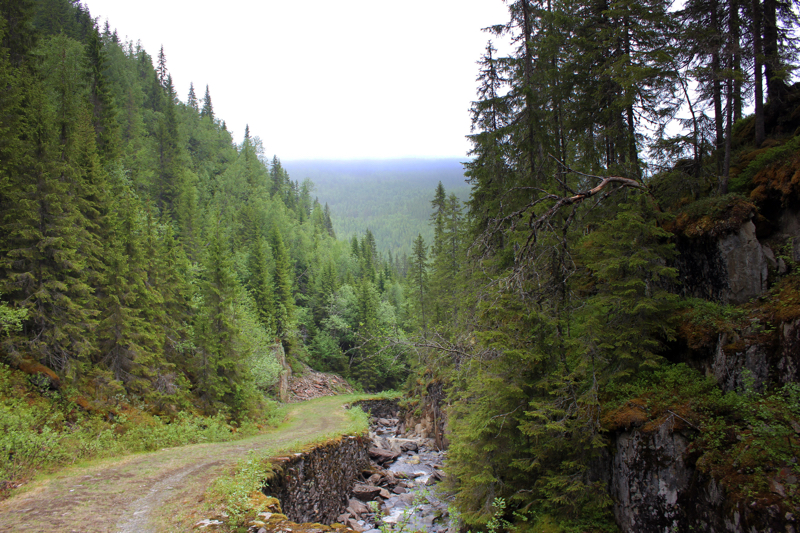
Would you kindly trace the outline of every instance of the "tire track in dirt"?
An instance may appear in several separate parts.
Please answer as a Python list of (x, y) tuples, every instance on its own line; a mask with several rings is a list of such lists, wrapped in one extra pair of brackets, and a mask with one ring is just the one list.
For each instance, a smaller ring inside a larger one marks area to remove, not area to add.
[(345, 429), (348, 419), (341, 406), (348, 400), (342, 397), (330, 397), (293, 405), (288, 417), (289, 422), (279, 429), (238, 441), (192, 445), (101, 461), (88, 467), (68, 469), (44, 480), (32, 483), (25, 491), (0, 503), (0, 532), (18, 532), (143, 533), (163, 531), (168, 524), (155, 524), (156, 511), (169, 502), (187, 506), (199, 506), (208, 484), (252, 450), (271, 450), (275, 452), (295, 441), (307, 441)]

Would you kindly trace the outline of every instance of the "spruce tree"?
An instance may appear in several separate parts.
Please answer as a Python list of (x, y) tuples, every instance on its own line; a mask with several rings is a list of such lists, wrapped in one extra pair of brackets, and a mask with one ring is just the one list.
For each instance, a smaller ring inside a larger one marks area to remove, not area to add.
[(275, 331), (275, 313), (276, 301), (275, 290), (272, 273), (270, 271), (269, 248), (265, 239), (261, 237), (254, 240), (250, 256), (250, 289), (254, 298), (259, 319), (264, 327), (269, 331)]
[(231, 262), (222, 239), (220, 228), (212, 226), (210, 230), (209, 243), (206, 253), (201, 291), (203, 304), (196, 322), (198, 353), (195, 369), (198, 392), (203, 401), (207, 411), (211, 412), (222, 405), (234, 409), (238, 406), (237, 381), (240, 377), (241, 362), (234, 348), (235, 340), (238, 330), (233, 313), (233, 306), (236, 288)]
[(201, 117), (210, 119), (213, 123), (214, 117), (214, 113), (210, 95), (209, 88), (207, 84), (200, 115)]
[(166, 58), (163, 45), (162, 44), (158, 56), (158, 63), (156, 69), (156, 73), (157, 79), (160, 85), (165, 88), (167, 87), (167, 81), (168, 71), (166, 65)]
[[(80, 207), (91, 208), (82, 196), (81, 169), (74, 159), (74, 123), (66, 122), (72, 108), (70, 98), (58, 108), (52, 105), (42, 89), (26, 76), (20, 79), (23, 87), (17, 109), (24, 121), (19, 123), (18, 142), (12, 143), (16, 153), (4, 161), (3, 194), (4, 206), (2, 222), (3, 248), (0, 252), (0, 267), (3, 273), (1, 291), (28, 312), (25, 333), (6, 339), (6, 351), (13, 357), (29, 356), (59, 371), (79, 372), (90, 359), (93, 349), (92, 331), (96, 314), (90, 279), (96, 274), (96, 241), (87, 230), (87, 221)], [(55, 94), (65, 94), (62, 86), (54, 85)]]
[(190, 82), (190, 87), (189, 92), (187, 98), (187, 106), (194, 110), (194, 111), (199, 112), (199, 106), (198, 101), (193, 84), (193, 82)]
[(104, 162), (110, 162), (116, 159), (120, 150), (119, 123), (117, 119), (117, 111), (105, 71), (107, 67), (107, 60), (103, 43), (96, 29), (93, 29), (90, 33), (86, 51), (90, 70), (90, 99), (93, 115), (93, 124), (96, 135), (96, 142), (99, 154)]
[(289, 256), (280, 233), (277, 228), (273, 227), (270, 238), (275, 265), (274, 277), (275, 291), (275, 318), (276, 332), (286, 347), (294, 319), (295, 304), (292, 290), (293, 284), (292, 268)]
[(427, 315), (428, 301), (429, 297), (428, 292), (428, 253), (427, 246), (420, 233), (413, 243), (412, 255), (409, 263), (409, 267), (407, 277), (410, 291), (413, 295), (412, 299), (413, 303), (412, 310), (419, 315), (416, 320), (424, 334), (427, 334), (428, 319)]

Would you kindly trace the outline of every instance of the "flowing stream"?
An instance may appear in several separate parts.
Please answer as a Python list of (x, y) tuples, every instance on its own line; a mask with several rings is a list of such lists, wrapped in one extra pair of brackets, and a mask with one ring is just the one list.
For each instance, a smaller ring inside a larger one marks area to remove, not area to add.
[(437, 533), (446, 533), (458, 531), (450, 522), (447, 506), (439, 492), (437, 484), (445, 475), (442, 471), (445, 452), (436, 450), (432, 439), (413, 438), (403, 438), (398, 434), (399, 420), (395, 418), (385, 419), (372, 419), (370, 435), (376, 448), (399, 455), (395, 460), (385, 461), (382, 466), (390, 476), (398, 480), (397, 484), (392, 490), (388, 499), (384, 499), (380, 505), (380, 514), (370, 513), (358, 524), (369, 533), (380, 533), (378, 527), (399, 532), (426, 531)]

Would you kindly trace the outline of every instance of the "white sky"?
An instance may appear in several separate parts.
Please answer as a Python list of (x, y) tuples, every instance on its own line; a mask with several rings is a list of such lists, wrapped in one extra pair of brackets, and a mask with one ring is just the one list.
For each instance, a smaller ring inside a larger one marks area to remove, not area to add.
[(216, 116), (225, 120), (236, 141), (240, 143), (246, 123), (263, 141), (267, 155), (277, 154), (282, 159), (331, 159), (417, 157), (464, 157), (468, 149), (469, 106), (475, 95), (478, 61), (490, 36), (480, 28), (507, 21), (506, 8), (502, 0), (406, 0), (398, 3), (381, 0), (284, 0), (211, 2), (207, 0), (85, 0), (94, 18), (99, 17), (101, 28), (106, 18), (123, 40), (139, 41), (155, 59), (162, 44), (178, 95), (184, 102), (192, 81), (200, 99), (208, 83)]

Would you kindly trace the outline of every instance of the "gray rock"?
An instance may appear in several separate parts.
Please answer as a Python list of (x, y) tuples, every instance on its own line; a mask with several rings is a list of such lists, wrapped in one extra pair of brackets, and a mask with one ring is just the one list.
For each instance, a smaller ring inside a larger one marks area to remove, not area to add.
[(393, 451), (386, 450), (373, 447), (368, 450), (369, 456), (374, 460), (380, 464), (382, 464), (396, 460), (400, 455), (400, 454)]
[[(671, 533), (675, 531), (701, 531), (709, 533), (743, 533), (788, 531), (788, 521), (777, 513), (754, 509), (749, 506), (733, 504), (727, 500), (725, 490), (714, 480), (696, 471), (685, 457), (690, 440), (680, 432), (672, 430), (668, 421), (655, 431), (646, 433), (637, 430), (619, 432), (616, 437), (616, 451), (611, 463), (611, 495), (615, 501), (614, 514), (620, 529), (625, 533)], [(773, 487), (777, 493), (784, 487)]]
[(365, 530), (364, 529), (356, 520), (352, 519), (348, 519), (346, 525), (358, 532), (362, 532)]
[(356, 484), (352, 491), (353, 495), (360, 500), (365, 501), (372, 501), (380, 494), (381, 488), (371, 485), (360, 484)]
[(360, 515), (368, 513), (369, 509), (365, 503), (360, 500), (354, 498), (348, 499), (348, 508), (351, 509), (354, 515)]
[(722, 238), (718, 243), (721, 256), (727, 268), (728, 282), (728, 290), (725, 301), (736, 304), (744, 303), (762, 294), (767, 288), (767, 262), (761, 245), (756, 237), (755, 226), (751, 220), (742, 225), (738, 232)]

